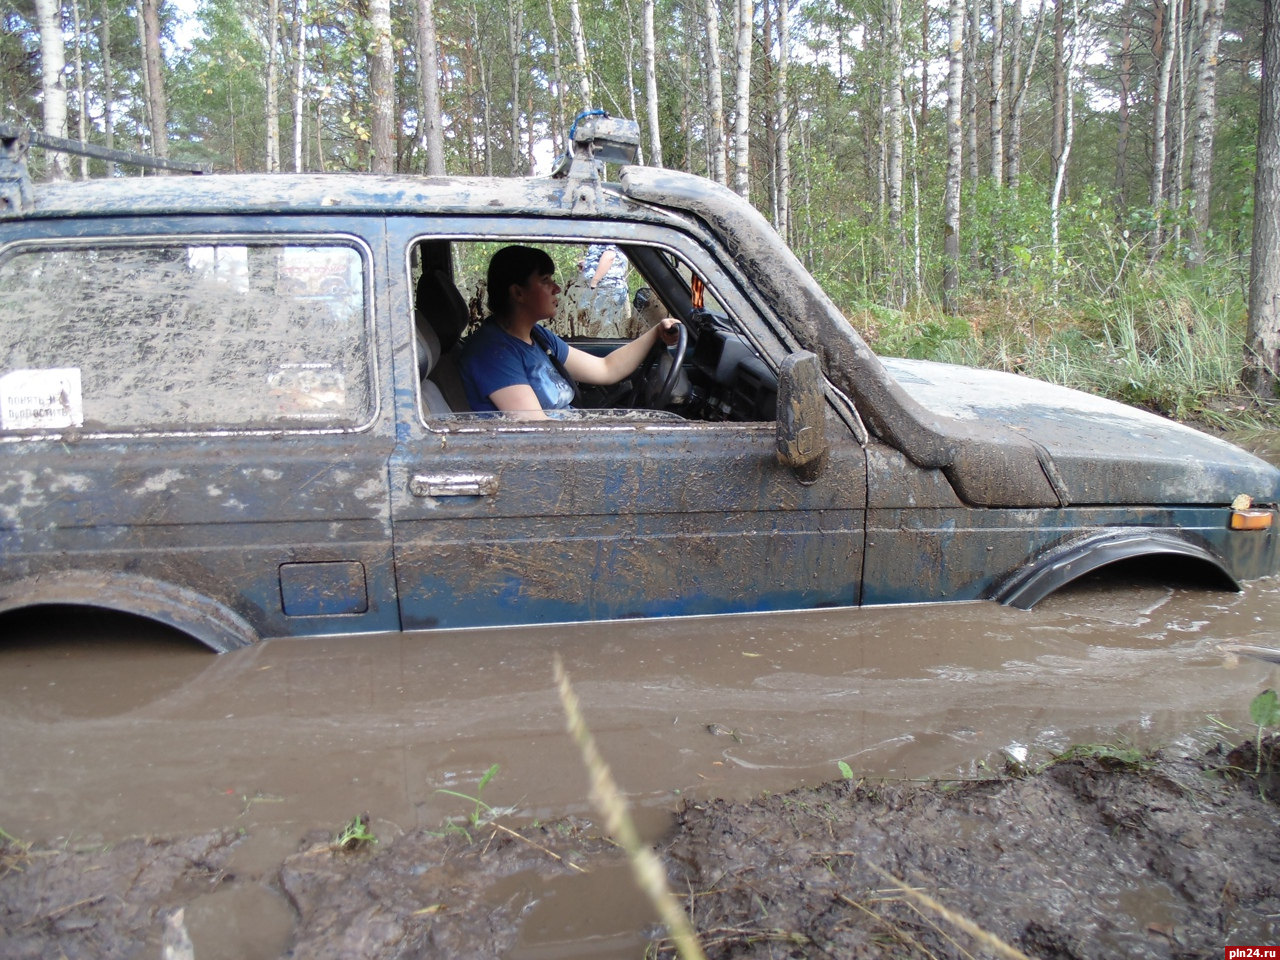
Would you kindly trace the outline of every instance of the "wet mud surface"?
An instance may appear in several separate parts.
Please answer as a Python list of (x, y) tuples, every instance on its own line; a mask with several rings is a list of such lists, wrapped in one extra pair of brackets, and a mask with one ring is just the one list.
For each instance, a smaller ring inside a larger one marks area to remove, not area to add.
[[(655, 844), (709, 957), (969, 957), (982, 951), (971, 935), (891, 882), (891, 874), (1029, 956), (1044, 958), (1183, 958), (1217, 956), (1227, 943), (1276, 943), (1280, 936), (1280, 809), (1275, 804), (1280, 745), (1264, 740), (1261, 779), (1253, 742), (1197, 757), (1152, 756), (1135, 762), (1116, 760), (1109, 748), (1034, 771), (980, 781), (901, 782), (847, 779), (745, 802), (686, 801), (671, 831)], [(539, 914), (542, 902), (560, 900), (562, 910), (590, 918), (602, 892), (625, 890), (627, 865), (619, 849), (586, 819), (569, 817), (543, 825), (511, 827), (486, 823), (445, 832), (418, 830), (384, 844), (339, 845), (325, 832), (314, 833), (278, 867), (277, 881), (298, 915), (287, 956), (301, 960), (596, 956), (649, 932), (652, 956), (675, 957), (638, 892), (624, 893), (629, 910), (613, 902), (614, 930), (569, 930)], [(210, 886), (242, 882), (225, 868), (236, 834), (225, 831), (176, 842), (136, 840), (105, 851), (62, 852), (5, 847), (0, 909), (4, 957), (155, 957), (162, 943), (175, 943), (173, 911)]]

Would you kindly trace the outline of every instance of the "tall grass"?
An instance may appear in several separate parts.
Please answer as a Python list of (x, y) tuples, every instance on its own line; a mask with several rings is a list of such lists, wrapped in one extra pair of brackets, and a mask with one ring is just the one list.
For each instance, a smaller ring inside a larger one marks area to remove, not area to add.
[(1068, 304), (1008, 287), (1000, 300), (969, 302), (971, 319), (946, 317), (931, 308), (889, 316), (884, 310), (860, 311), (858, 319), (879, 352), (1016, 372), (1146, 407), (1178, 419), (1203, 417), (1224, 400), (1239, 398), (1244, 392), (1240, 380), (1244, 351), (1245, 306), (1240, 286), (1229, 271), (1204, 268), (1191, 275), (1175, 265), (1156, 264), (1122, 278), (1107, 294), (1079, 298)]

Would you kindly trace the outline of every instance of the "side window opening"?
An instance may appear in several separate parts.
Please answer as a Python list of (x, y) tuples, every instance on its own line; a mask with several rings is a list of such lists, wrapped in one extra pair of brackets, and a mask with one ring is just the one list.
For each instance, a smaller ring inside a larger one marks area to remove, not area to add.
[(105, 243), (17, 248), (0, 261), (0, 432), (9, 434), (81, 428), (94, 432), (357, 427), (367, 422), (375, 408), (363, 257), (353, 246), (197, 241), (156, 243)]
[[(680, 320), (688, 334), (683, 363), (674, 375), (670, 369), (675, 347), (618, 384), (607, 386), (580, 385), (573, 411), (561, 412), (556, 419), (589, 419), (647, 414), (646, 418), (741, 422), (772, 422), (776, 414), (777, 378), (741, 331), (714, 292), (688, 263), (657, 247), (599, 242), (539, 242), (530, 244), (548, 253), (556, 268), (553, 276), (560, 289), (555, 314), (543, 324), (574, 348), (603, 357), (648, 330), (665, 316)], [(429, 418), (505, 418), (513, 415), (469, 413), (461, 383), (460, 358), (464, 337), (475, 332), (488, 315), (487, 268), (492, 255), (511, 241), (427, 241), (417, 244), (411, 264), (419, 369), (423, 377), (423, 414)], [(648, 401), (657, 393), (656, 382), (671, 386), (666, 400), (656, 412)], [(443, 274), (438, 283), (429, 278), (433, 270)]]

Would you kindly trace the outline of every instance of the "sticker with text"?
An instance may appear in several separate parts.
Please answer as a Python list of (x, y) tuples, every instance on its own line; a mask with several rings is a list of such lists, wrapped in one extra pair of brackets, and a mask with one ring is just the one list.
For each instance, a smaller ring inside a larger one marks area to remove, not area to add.
[(58, 429), (83, 426), (84, 417), (81, 389), (81, 372), (79, 368), (14, 370), (0, 377), (0, 430)]

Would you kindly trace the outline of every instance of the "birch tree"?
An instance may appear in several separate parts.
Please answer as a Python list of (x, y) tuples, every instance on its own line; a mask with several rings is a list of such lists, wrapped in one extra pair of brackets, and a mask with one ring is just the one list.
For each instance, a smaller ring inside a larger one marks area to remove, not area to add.
[[(77, 99), (78, 140), (83, 143), (87, 141), (87, 124), (88, 102), (84, 76), (83, 34), (78, 0), (72, 0), (72, 7), (74, 47), (74, 63)], [(88, 157), (82, 156), (78, 158), (81, 179), (88, 179), (89, 173)]]
[(293, 110), (293, 126), (294, 172), (303, 172), (304, 110), (304, 100), (306, 76), (306, 28), (307, 0), (295, 0), (295, 27), (294, 50), (295, 64)]
[(727, 154), (723, 94), (721, 53), (720, 49), (718, 0), (705, 0), (705, 21), (708, 58), (707, 73), (709, 94), (708, 125), (711, 178), (717, 182), (727, 186)]
[(1025, 70), (1021, 69), (1020, 28), (1016, 39), (1011, 68), (1011, 89), (1015, 90), (1011, 99), (1010, 110), (1009, 133), (1007, 145), (1007, 185), (1016, 192), (1020, 184), (1023, 118), (1025, 113), (1027, 91), (1033, 76), (1044, 29), (1047, 0), (1040, 0), (1034, 37)]
[(370, 13), (371, 41), (369, 52), (369, 92), (371, 111), (371, 170), (375, 173), (389, 174), (395, 172), (394, 123), (394, 84), (390, 0), (370, 0)]
[(1194, 228), (1191, 243), (1191, 261), (1203, 262), (1205, 237), (1208, 232), (1212, 176), (1213, 140), (1216, 116), (1216, 87), (1218, 52), (1224, 9), (1224, 0), (1197, 0), (1202, 27), (1197, 59), (1194, 101), (1194, 137), (1191, 161), (1192, 219)]
[[(421, 111), (421, 132), (423, 147), (426, 153), (426, 171), (429, 176), (443, 176), (446, 172), (442, 124), (443, 113), (439, 81), (439, 55), (435, 21), (434, 0), (417, 0)], [(556, 79), (558, 89), (560, 82), (557, 44)], [(563, 128), (563, 98), (561, 93), (561, 128)]]
[(520, 0), (508, 0), (508, 53), (511, 66), (510, 173), (515, 176), (520, 174), (520, 129), (521, 104), (520, 99), (521, 53), (521, 43), (523, 39), (523, 6)]
[[(561, 58), (559, 30), (553, 0), (547, 0), (547, 10), (549, 26), (551, 34), (551, 49), (553, 57), (553, 74), (557, 111), (557, 123), (553, 131), (553, 145), (558, 152), (563, 153), (567, 150), (566, 139), (566, 111), (563, 74)], [(434, 34), (434, 15), (432, 21), (432, 29)], [(443, 157), (440, 172), (443, 173)], [(437, 106), (439, 106), (439, 98), (437, 93)], [(436, 64), (433, 60), (433, 71)]]
[(1051, 232), (1053, 257), (1055, 268), (1060, 262), (1060, 219), (1061, 203), (1074, 136), (1074, 100), (1072, 87), (1075, 71), (1087, 26), (1087, 17), (1082, 17), (1079, 9), (1078, 0), (1074, 0), (1072, 9), (1074, 29), (1064, 66), (1065, 86), (1065, 101), (1064, 132), (1062, 150), (1056, 166), (1054, 183), (1051, 199)]
[(990, 105), (990, 172), (994, 186), (999, 190), (1004, 174), (1004, 79), (1003, 75), (1004, 53), (1003, 0), (992, 0), (990, 10), (992, 38), (990, 77), (991, 94)]
[[(43, 107), (43, 130), (47, 135), (65, 138), (67, 133), (67, 99), (65, 81), (65, 49), (59, 0), (36, 0), (36, 10), (40, 37)], [(67, 179), (69, 171), (65, 154), (48, 150), (48, 179), (53, 180)]]
[(148, 82), (147, 86), (152, 126), (152, 148), (155, 156), (164, 159), (168, 159), (168, 109), (160, 41), (159, 0), (140, 0), (145, 41), (144, 48), (145, 65)]
[(734, 152), (735, 178), (734, 190), (745, 199), (750, 199), (749, 161), (749, 129), (752, 38), (754, 15), (754, 0), (736, 0), (738, 9), (736, 38)]
[(1133, 0), (1125, 0), (1118, 79), (1120, 85), (1118, 101), (1115, 187), (1114, 192), (1117, 205), (1123, 209), (1126, 200), (1128, 171), (1128, 151), (1130, 132), (1130, 103), (1132, 94), (1134, 61), (1132, 50), (1132, 38), (1134, 18)]
[(953, 315), (958, 312), (959, 270), (960, 258), (960, 221), (963, 133), (961, 127), (964, 53), (963, 44), (965, 9), (963, 0), (949, 0), (949, 65), (946, 108), (947, 156), (944, 202), (944, 268), (943, 285), (944, 311)]
[(655, 0), (643, 0), (642, 19), (642, 44), (645, 76), (646, 108), (649, 130), (649, 164), (656, 167), (663, 167), (663, 158), (659, 122), (659, 107), (656, 74), (656, 51), (654, 21)]
[(903, 42), (901, 8), (901, 0), (888, 0), (888, 21), (889, 41), (888, 62), (882, 67), (888, 73), (889, 115), (888, 129), (889, 145), (887, 168), (890, 241), (895, 242), (900, 250), (902, 243), (903, 184), (902, 177), (904, 124), (902, 71), (903, 59)]
[[(107, 0), (102, 0), (100, 23), (100, 43), (102, 62), (103, 86), (103, 123), (107, 149), (114, 149), (114, 80), (111, 57), (110, 28), (110, 14)], [(114, 176), (115, 166), (113, 162), (107, 161), (106, 172), (108, 177)]]
[(575, 54), (576, 71), (578, 75), (580, 96), (580, 110), (588, 110), (592, 108), (592, 90), (579, 0), (569, 0), (571, 36)]
[(265, 116), (266, 128), (266, 171), (272, 174), (280, 171), (279, 107), (278, 99), (279, 45), (279, 11), (278, 0), (267, 0)]
[(1156, 51), (1159, 63), (1152, 103), (1153, 117), (1152, 164), (1149, 195), (1156, 224), (1153, 232), (1152, 255), (1156, 256), (1162, 235), (1160, 220), (1164, 204), (1165, 173), (1167, 154), (1167, 123), (1169, 95), (1175, 47), (1172, 19), (1177, 6), (1177, 0), (1166, 3), (1161, 0), (1156, 0)]
[(1248, 382), (1262, 396), (1274, 399), (1280, 374), (1280, 0), (1263, 0), (1264, 21), (1260, 115), (1256, 148), (1253, 231), (1249, 292), (1248, 339), (1245, 369)]
[(776, 77), (777, 109), (776, 113), (777, 133), (776, 147), (777, 157), (778, 215), (776, 226), (785, 241), (789, 237), (790, 211), (789, 107), (788, 68), (790, 42), (788, 0), (778, 0), (778, 65)]

